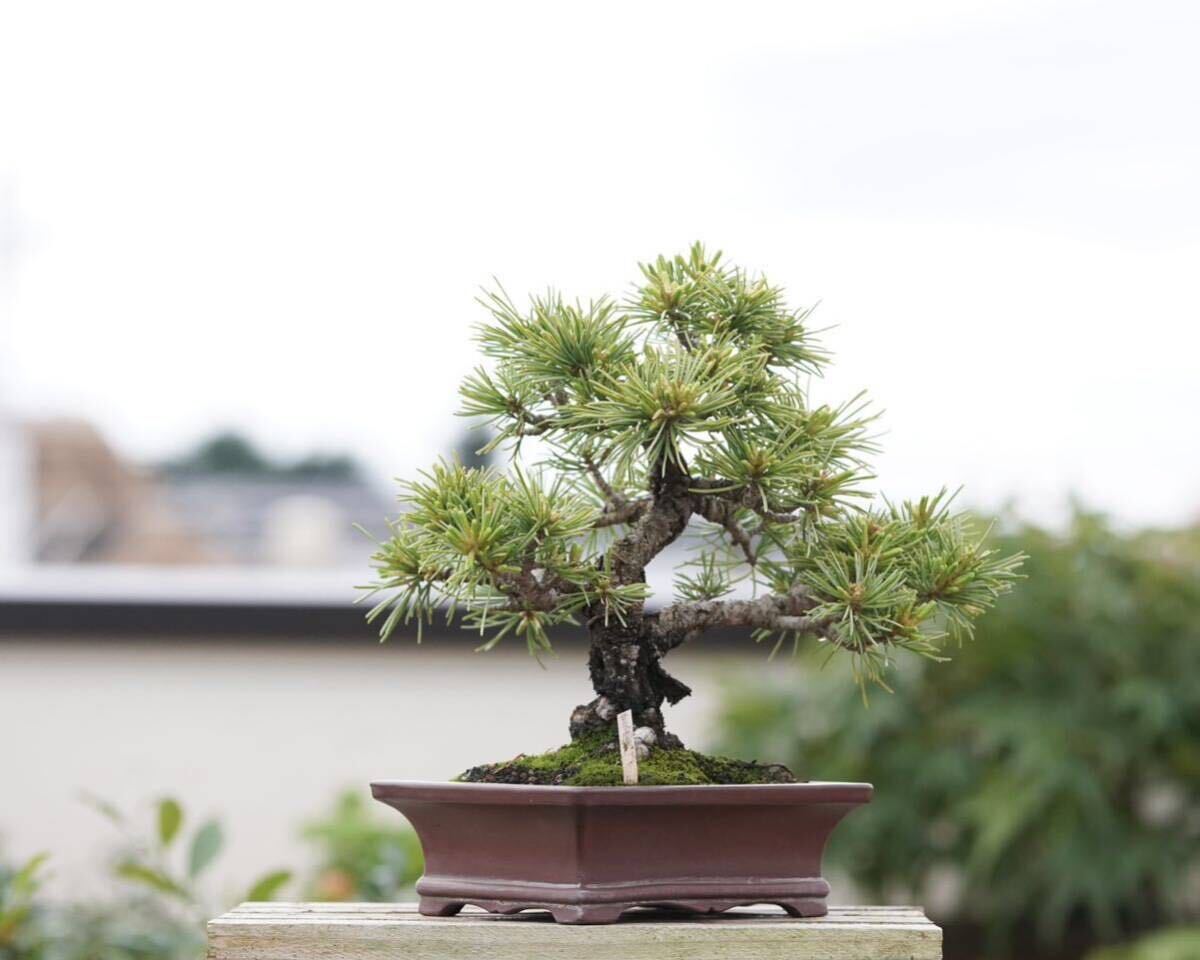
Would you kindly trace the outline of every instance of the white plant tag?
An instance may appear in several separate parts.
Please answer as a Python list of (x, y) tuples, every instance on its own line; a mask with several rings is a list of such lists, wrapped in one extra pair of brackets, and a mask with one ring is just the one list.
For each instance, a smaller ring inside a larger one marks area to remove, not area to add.
[(638, 781), (638, 762), (636, 744), (634, 737), (634, 731), (632, 711), (628, 710), (618, 714), (617, 721), (619, 744), (623, 773), (623, 780), (626, 785), (636, 785)]

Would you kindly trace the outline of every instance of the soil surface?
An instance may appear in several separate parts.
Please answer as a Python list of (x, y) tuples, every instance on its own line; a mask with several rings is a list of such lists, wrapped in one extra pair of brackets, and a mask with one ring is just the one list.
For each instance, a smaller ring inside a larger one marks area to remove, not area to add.
[[(535, 755), (519, 755), (511, 760), (472, 767), (457, 777), (457, 781), (556, 786), (623, 786), (622, 769), (614, 732), (602, 731), (587, 735), (555, 750)], [(682, 748), (652, 748), (648, 757), (639, 761), (639, 785), (740, 784), (793, 783), (797, 780), (786, 766), (710, 756)]]

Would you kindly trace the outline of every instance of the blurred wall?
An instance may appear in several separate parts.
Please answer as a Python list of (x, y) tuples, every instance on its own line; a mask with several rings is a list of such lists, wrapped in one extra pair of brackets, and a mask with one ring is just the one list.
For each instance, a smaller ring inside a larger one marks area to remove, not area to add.
[[(298, 865), (297, 827), (329, 805), (336, 791), (348, 786), (363, 790), (372, 778), (446, 779), (470, 766), (564, 743), (569, 710), (590, 696), (583, 646), (570, 645), (541, 669), (518, 646), (475, 655), (469, 640), (380, 645), (369, 638), (324, 645), (288, 645), (188, 639), (133, 644), (100, 639), (0, 639), (0, 730), (4, 731), (3, 765), (0, 769), (0, 838), (17, 858), (43, 849), (53, 852), (54, 894), (87, 892), (88, 884), (103, 882), (97, 863), (117, 838), (111, 826), (79, 799), (82, 790), (132, 810), (165, 793), (179, 796), (193, 816), (222, 815), (229, 830), (229, 851), (219, 865), (231, 896), (267, 867)], [(669, 723), (689, 743), (703, 742), (717, 698), (718, 679), (739, 655), (699, 649), (672, 654), (673, 668), (697, 693), (670, 713)]]
[(32, 555), (32, 517), (31, 466), (25, 432), (15, 423), (0, 415), (0, 569), (28, 562)]

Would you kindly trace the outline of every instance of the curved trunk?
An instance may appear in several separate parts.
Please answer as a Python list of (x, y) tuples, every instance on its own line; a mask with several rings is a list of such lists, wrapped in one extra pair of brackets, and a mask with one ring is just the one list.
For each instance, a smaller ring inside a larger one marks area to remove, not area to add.
[[(659, 663), (666, 650), (653, 640), (641, 603), (630, 609), (625, 625), (611, 619), (606, 623), (602, 609), (590, 608), (588, 623), (590, 641), (589, 672), (597, 698), (576, 708), (571, 717), (570, 732), (573, 740), (591, 731), (615, 725), (616, 715), (632, 709), (635, 727), (652, 727), (662, 746), (683, 746), (679, 740), (665, 731), (662, 709), (664, 701), (675, 704), (691, 693), (690, 688), (667, 673)], [(651, 472), (652, 504), (628, 533), (610, 547), (606, 559), (618, 584), (645, 583), (645, 566), (686, 529), (694, 507), (687, 472), (672, 460)]]
[(596, 623), (590, 629), (589, 672), (597, 697), (587, 704), (580, 705), (571, 713), (570, 732), (573, 740), (594, 730), (614, 726), (617, 714), (632, 709), (635, 727), (652, 727), (663, 746), (681, 746), (680, 740), (666, 732), (662, 709), (664, 701), (674, 705), (692, 692), (689, 687), (666, 672), (661, 663), (662, 654), (657, 645), (642, 631), (633, 625)]

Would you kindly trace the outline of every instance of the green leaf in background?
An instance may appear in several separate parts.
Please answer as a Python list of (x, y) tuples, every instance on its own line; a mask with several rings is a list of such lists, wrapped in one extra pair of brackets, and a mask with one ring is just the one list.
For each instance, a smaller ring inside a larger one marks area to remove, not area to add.
[[(35, 911), (34, 898), (40, 882), (39, 871), (49, 856), (45, 852), (34, 856), (18, 869), (6, 868), (4, 863), (0, 861), (0, 958), (18, 960), (25, 960), (26, 954), (21, 952), (21, 942), (26, 936)], [(36, 960), (33, 954), (29, 953), (30, 960)]]
[(164, 847), (169, 846), (177, 835), (183, 822), (183, 810), (179, 803), (171, 798), (165, 798), (158, 803), (158, 831), (160, 841)]
[[(833, 663), (821, 671), (818, 655), (798, 661), (795, 673), (766, 684), (756, 675), (729, 688), (716, 752), (784, 761), (801, 777), (874, 782), (874, 801), (839, 827), (829, 847), (829, 861), (846, 868), (866, 898), (921, 897), (926, 890), (946, 892), (932, 914), (964, 943), (981, 942), (975, 958), (1079, 957), (1073, 944), (1113, 942), (1138, 935), (1150, 925), (1197, 924), (1194, 878), (1200, 874), (1200, 540), (1200, 525), (1173, 530), (1120, 531), (1098, 516), (1078, 510), (1065, 530), (1022, 525), (993, 535), (998, 549), (1028, 554), (1029, 581), (984, 621), (976, 642), (936, 668), (916, 661), (894, 673), (891, 694), (873, 698), (865, 711)], [(1185, 930), (1088, 960), (1200, 960), (1200, 933)]]
[(124, 823), (124, 816), (112, 802), (83, 790), (79, 795), (82, 802), (96, 811), (118, 826)]
[(258, 879), (243, 898), (247, 901), (259, 902), (272, 900), (277, 892), (292, 879), (293, 873), (288, 870), (278, 870), (267, 874)]
[(10, 946), (23, 926), (27, 923), (33, 914), (33, 910), (31, 904), (24, 904), (20, 906), (0, 910), (0, 956), (12, 956)]
[(43, 852), (34, 856), (22, 866), (9, 882), (10, 893), (15, 900), (31, 896), (37, 889), (39, 882), (38, 872), (49, 858), (49, 853)]
[(222, 831), (219, 822), (210, 819), (199, 828), (193, 838), (189, 855), (189, 876), (195, 878), (211, 863), (220, 851), (223, 841)]
[(182, 887), (168, 876), (160, 871), (144, 864), (130, 861), (118, 865), (115, 871), (117, 876), (143, 885), (159, 892), (166, 893), (182, 899), (190, 899), (190, 895), (187, 890)]
[(1200, 955), (1200, 927), (1180, 927), (1162, 931), (1146, 936), (1131, 945), (1102, 949), (1088, 955), (1087, 960), (1193, 960)]
[(325, 816), (308, 824), (302, 836), (314, 846), (317, 857), (317, 871), (304, 890), (305, 899), (340, 901), (395, 901), (405, 898), (423, 871), (424, 862), (419, 841), (410, 828), (392, 824), (380, 818), (369, 806), (365, 791), (354, 790), (342, 793)]

